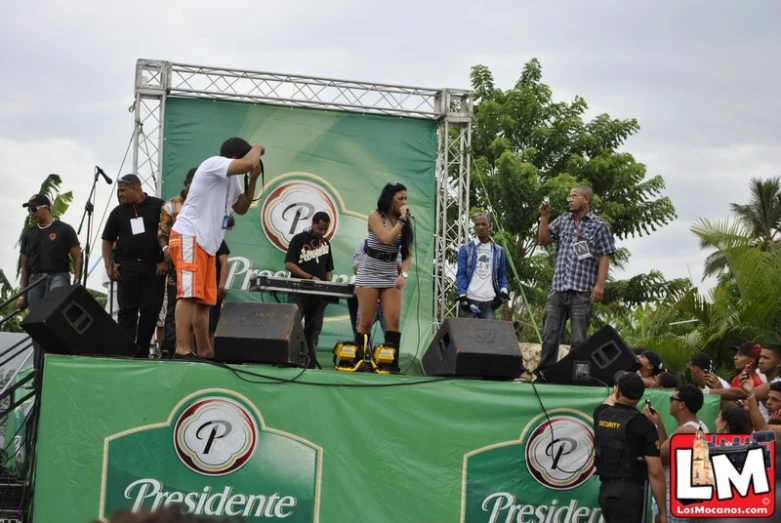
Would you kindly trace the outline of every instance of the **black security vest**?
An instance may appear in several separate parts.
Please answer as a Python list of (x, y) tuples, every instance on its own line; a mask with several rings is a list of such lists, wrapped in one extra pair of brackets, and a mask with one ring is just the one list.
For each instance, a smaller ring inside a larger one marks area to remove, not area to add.
[(637, 409), (610, 407), (600, 410), (599, 419), (595, 419), (595, 455), (596, 473), (603, 479), (629, 479), (643, 484), (647, 476), (647, 468), (643, 458), (639, 453), (640, 449), (636, 449), (631, 446), (626, 433), (626, 429), (630, 421), (637, 416), (643, 416)]

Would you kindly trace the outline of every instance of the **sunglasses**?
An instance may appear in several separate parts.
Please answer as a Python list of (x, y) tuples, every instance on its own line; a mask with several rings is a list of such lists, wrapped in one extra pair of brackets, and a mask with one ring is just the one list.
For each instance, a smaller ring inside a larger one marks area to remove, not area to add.
[(38, 209), (48, 207), (44, 205), (43, 206), (33, 207), (34, 206), (29, 206), (28, 209), (28, 213), (30, 214), (34, 214)]
[(669, 399), (672, 404), (673, 401), (677, 401), (683, 403), (685, 402), (679, 398), (672, 396), (671, 395)]

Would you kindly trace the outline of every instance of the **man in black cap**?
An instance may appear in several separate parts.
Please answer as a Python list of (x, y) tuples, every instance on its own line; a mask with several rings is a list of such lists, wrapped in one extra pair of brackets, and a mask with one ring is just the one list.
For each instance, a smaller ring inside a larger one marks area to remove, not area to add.
[(643, 509), (646, 495), (644, 485), (647, 480), (650, 485), (653, 496), (659, 506), (663, 508), (657, 517), (656, 522), (666, 523), (666, 483), (660, 455), (660, 445), (656, 427), (636, 408), (645, 391), (643, 380), (638, 374), (619, 371), (614, 378), (615, 383), (614, 392), (594, 412), (595, 455), (596, 473), (600, 478), (599, 502), (604, 520), (608, 523), (636, 523), (643, 520)]
[(118, 323), (139, 346), (139, 357), (148, 357), (165, 290), (165, 275), (168, 269), (157, 239), (158, 228), (163, 200), (146, 194), (143, 190), (140, 178), (133, 174), (127, 174), (118, 179), (118, 195), (121, 203), (113, 209), (108, 218), (102, 236), (102, 252), (107, 273), (111, 279), (117, 282)]
[(50, 199), (44, 195), (35, 193), (24, 205), (35, 224), (24, 232), (21, 241), (20, 257), (21, 273), (20, 283), (23, 288), (43, 278), (48, 278), (48, 282), (39, 285), (31, 289), (17, 301), (17, 309), (22, 310), (29, 307), (33, 310), (49, 291), (58, 287), (68, 286), (70, 282), (70, 261), (73, 261), (73, 283), (78, 283), (82, 273), (82, 257), (78, 238), (73, 228), (68, 224), (56, 219), (52, 216)]
[(731, 386), (727, 381), (716, 375), (715, 370), (715, 365), (711, 357), (703, 352), (694, 354), (689, 362), (688, 366), (694, 383), (703, 388), (703, 392), (708, 394), (713, 386), (708, 382), (718, 381), (721, 389), (727, 389)]
[(664, 367), (662, 359), (656, 352), (649, 350), (644, 350), (636, 357), (642, 366), (637, 372), (641, 377), (646, 387), (652, 388), (657, 386), (656, 379), (657, 375), (664, 371)]

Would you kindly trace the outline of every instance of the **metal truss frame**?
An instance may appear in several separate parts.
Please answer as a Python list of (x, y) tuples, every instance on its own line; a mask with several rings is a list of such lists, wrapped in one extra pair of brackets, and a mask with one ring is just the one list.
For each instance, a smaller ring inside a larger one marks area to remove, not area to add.
[(438, 123), (438, 136), (434, 279), (434, 324), (438, 325), (445, 317), (455, 315), (455, 271), (453, 251), (467, 239), (468, 229), (470, 152), (473, 100), (472, 91), (449, 89), (435, 89), (231, 69), (181, 64), (164, 61), (141, 59), (136, 64), (135, 87), (135, 130), (133, 148), (133, 169), (155, 194), (161, 194), (165, 104), (167, 97), (216, 99), (362, 113), (433, 120)]

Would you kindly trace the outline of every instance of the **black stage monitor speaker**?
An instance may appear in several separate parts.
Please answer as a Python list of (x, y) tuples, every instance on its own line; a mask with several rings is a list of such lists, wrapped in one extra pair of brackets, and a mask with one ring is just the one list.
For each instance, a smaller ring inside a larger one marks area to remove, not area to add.
[(306, 363), (308, 350), (301, 323), (301, 315), (296, 305), (284, 303), (225, 303), (223, 307), (220, 320), (215, 333), (215, 358), (226, 363), (259, 363), (303, 367)]
[(570, 353), (548, 369), (542, 372), (537, 381), (541, 382), (561, 384), (604, 386), (612, 386), (615, 373), (621, 370), (630, 371), (636, 371), (639, 367), (639, 361), (612, 326), (604, 326), (582, 344), (572, 349)]
[(21, 324), (24, 329), (45, 352), (70, 355), (113, 356), (134, 357), (139, 350), (135, 343), (119, 326), (82, 285), (73, 285), (53, 289), (37, 304), (31, 310)]
[(426, 375), (435, 376), (451, 376), (474, 377), (497, 379), (516, 379), (524, 370), (520, 347), (511, 323), (506, 321), (465, 318), (447, 318), (442, 324), (427, 350), (422, 361)]

